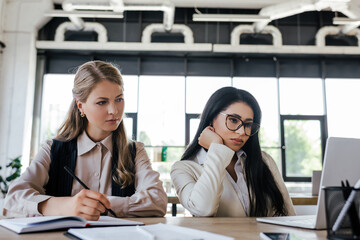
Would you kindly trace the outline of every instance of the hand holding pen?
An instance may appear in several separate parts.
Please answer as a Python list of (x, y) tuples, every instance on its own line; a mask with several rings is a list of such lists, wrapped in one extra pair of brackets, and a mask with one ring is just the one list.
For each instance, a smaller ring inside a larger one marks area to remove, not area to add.
[[(63, 168), (77, 181), (82, 185), (85, 189), (90, 190), (75, 174), (66, 166)], [(105, 204), (101, 201), (99, 199), (99, 203), (100, 203), (104, 206), (107, 211), (111, 213), (115, 218), (116, 216), (116, 215), (110, 208), (106, 208)]]

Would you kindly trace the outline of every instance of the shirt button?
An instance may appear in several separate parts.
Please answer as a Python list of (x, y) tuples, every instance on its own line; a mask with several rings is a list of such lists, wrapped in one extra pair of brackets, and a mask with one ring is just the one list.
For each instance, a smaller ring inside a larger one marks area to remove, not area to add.
[(97, 177), (99, 177), (99, 173), (97, 171), (94, 175)]

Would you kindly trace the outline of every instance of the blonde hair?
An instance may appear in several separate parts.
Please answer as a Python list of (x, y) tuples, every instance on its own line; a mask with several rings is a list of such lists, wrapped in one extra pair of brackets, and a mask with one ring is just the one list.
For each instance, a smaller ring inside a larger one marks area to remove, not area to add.
[[(88, 121), (86, 117), (81, 117), (76, 102), (78, 100), (85, 103), (89, 95), (98, 83), (105, 80), (116, 83), (123, 88), (123, 80), (120, 71), (115, 67), (112, 64), (100, 61), (89, 61), (80, 66), (77, 71), (74, 80), (74, 86), (72, 90), (73, 94), (73, 100), (71, 104), (65, 121), (59, 129), (56, 139), (59, 139), (65, 141), (69, 141), (79, 136), (86, 128)], [(124, 188), (125, 187), (133, 183), (133, 178), (135, 174), (135, 168), (129, 148), (131, 142), (127, 138), (123, 121), (121, 121), (118, 128), (112, 133), (113, 155), (114, 158), (114, 153), (118, 152), (118, 163), (116, 171), (113, 175), (114, 181)]]

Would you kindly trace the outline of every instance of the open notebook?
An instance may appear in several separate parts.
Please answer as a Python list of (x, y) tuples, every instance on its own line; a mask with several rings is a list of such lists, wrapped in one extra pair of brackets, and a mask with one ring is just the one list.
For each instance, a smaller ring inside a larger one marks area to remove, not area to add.
[(88, 221), (80, 217), (74, 216), (41, 216), (37, 217), (20, 218), (8, 219), (4, 219), (0, 220), (0, 226), (2, 226), (17, 233), (25, 233), (43, 231), (47, 231), (57, 229), (63, 229), (73, 227), (88, 227), (121, 226), (126, 226), (145, 225), (141, 222), (133, 221), (117, 218), (106, 216), (100, 216), (100, 219), (97, 221)]
[(321, 187), (336, 186), (340, 186), (342, 180), (348, 180), (352, 186), (355, 184), (360, 177), (360, 139), (342, 138), (329, 137), (327, 141), (324, 159), (323, 168), (320, 184), (319, 198), (318, 199), (316, 215), (295, 216), (275, 217), (267, 217), (257, 218), (257, 221), (262, 222), (282, 225), (313, 229), (326, 229), (325, 204), (325, 194)]

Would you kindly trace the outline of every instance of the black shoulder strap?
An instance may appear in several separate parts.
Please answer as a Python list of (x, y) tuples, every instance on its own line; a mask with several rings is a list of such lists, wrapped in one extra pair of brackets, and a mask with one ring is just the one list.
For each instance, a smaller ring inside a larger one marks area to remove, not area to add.
[(75, 169), (77, 157), (77, 138), (69, 141), (64, 142), (54, 139), (51, 148), (50, 155), (51, 159), (49, 173), (49, 178), (48, 182), (45, 186), (45, 191), (47, 195), (56, 196), (71, 196), (72, 186), (73, 182), (73, 178), (64, 170), (64, 166), (68, 166), (73, 172)]
[[(118, 196), (122, 197), (131, 196), (135, 193), (135, 179), (133, 179), (132, 184), (127, 186), (124, 188), (123, 188), (114, 181), (114, 179), (112, 179), (112, 195), (114, 196)], [(118, 150), (116, 149), (114, 149), (112, 165), (112, 170), (114, 175), (115, 174), (117, 166), (118, 160)], [(134, 142), (131, 143), (133, 144), (129, 144), (129, 148), (132, 158), (134, 165), (135, 167), (136, 149), (136, 143)]]

